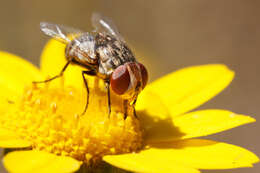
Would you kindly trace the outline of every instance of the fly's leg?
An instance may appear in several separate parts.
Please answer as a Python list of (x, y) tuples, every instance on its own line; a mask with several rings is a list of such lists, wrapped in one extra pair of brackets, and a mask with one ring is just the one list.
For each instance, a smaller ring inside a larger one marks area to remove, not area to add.
[(134, 112), (134, 116), (138, 119), (136, 112), (135, 105), (136, 105), (137, 97), (136, 97), (132, 104), (133, 110)]
[(107, 99), (108, 103), (108, 116), (110, 119), (111, 109), (111, 104), (110, 91), (110, 85), (109, 81), (105, 81), (107, 92), (107, 97), (108, 101)]
[(128, 114), (128, 100), (124, 100), (123, 102), (124, 110), (124, 120), (127, 118)]
[[(128, 115), (128, 107), (129, 105), (130, 107), (129, 102), (128, 100), (124, 100), (123, 104), (124, 108), (124, 119), (126, 119)], [(136, 100), (137, 102), (137, 97), (136, 97), (131, 105), (133, 109), (134, 116), (138, 119), (135, 108)]]
[(57, 75), (49, 79), (42, 81), (33, 81), (33, 83), (46, 83), (51, 81), (62, 76), (64, 72), (67, 68), (68, 66), (71, 62), (72, 61), (68, 61), (62, 69), (60, 73)]
[(82, 71), (82, 75), (84, 83), (86, 88), (87, 94), (87, 100), (84, 110), (81, 114), (82, 115), (84, 115), (88, 107), (89, 101), (89, 92), (90, 94), (88, 84), (87, 82), (87, 79), (85, 77), (85, 73), (87, 75), (91, 75), (92, 76), (96, 75), (96, 72), (94, 71)]

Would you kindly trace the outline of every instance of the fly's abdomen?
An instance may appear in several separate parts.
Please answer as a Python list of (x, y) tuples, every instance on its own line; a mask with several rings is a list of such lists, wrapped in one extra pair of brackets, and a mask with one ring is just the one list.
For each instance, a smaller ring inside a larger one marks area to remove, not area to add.
[(85, 65), (89, 66), (98, 64), (98, 59), (96, 55), (95, 48), (95, 41), (92, 35), (88, 34), (89, 33), (84, 33), (70, 42), (67, 46), (66, 49), (66, 57), (68, 60), (72, 60), (72, 61), (84, 66)]

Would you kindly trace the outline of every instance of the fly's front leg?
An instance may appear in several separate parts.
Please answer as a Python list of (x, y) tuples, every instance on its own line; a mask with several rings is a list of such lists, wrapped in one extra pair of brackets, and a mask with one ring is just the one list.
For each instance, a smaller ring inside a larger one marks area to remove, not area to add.
[(134, 116), (138, 119), (135, 108), (136, 103), (137, 99), (137, 95), (136, 97), (132, 104), (133, 109), (134, 113)]
[(92, 76), (96, 75), (96, 72), (94, 71), (82, 71), (82, 75), (84, 83), (86, 88), (87, 94), (87, 100), (84, 110), (81, 114), (82, 115), (84, 115), (88, 107), (89, 101), (89, 92), (90, 94), (88, 84), (87, 82), (87, 79), (85, 77), (85, 73), (87, 75), (91, 75)]
[(127, 118), (128, 114), (128, 103), (129, 105), (128, 100), (124, 100), (123, 102), (124, 110), (124, 120)]
[(137, 99), (137, 97), (136, 97), (131, 105), (128, 100), (124, 100), (123, 104), (124, 108), (124, 119), (126, 119), (128, 115), (128, 108), (130, 105), (133, 109), (133, 112), (135, 117), (138, 118), (136, 113), (135, 106)]
[(107, 92), (108, 106), (108, 116), (110, 119), (111, 109), (111, 104), (110, 91), (110, 85), (109, 81), (105, 81)]
[(62, 76), (64, 72), (67, 68), (68, 66), (71, 62), (72, 61), (68, 61), (62, 69), (60, 73), (57, 75), (49, 79), (42, 81), (33, 81), (33, 83), (46, 83), (51, 81)]

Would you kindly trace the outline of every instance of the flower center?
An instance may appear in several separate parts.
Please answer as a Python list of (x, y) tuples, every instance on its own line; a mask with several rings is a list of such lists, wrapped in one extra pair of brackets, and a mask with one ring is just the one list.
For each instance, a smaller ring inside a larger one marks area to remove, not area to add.
[(142, 131), (138, 119), (134, 117), (132, 111), (129, 111), (126, 119), (124, 119), (124, 115), (122, 99), (111, 95), (112, 111), (109, 118), (108, 114), (107, 97), (106, 90), (101, 87), (94, 87), (90, 88), (90, 95), (88, 109), (84, 115), (79, 115), (83, 112), (86, 101), (86, 93), (84, 89), (80, 90), (72, 87), (51, 87), (47, 84), (40, 84), (45, 87), (33, 86), (26, 89), (19, 103), (14, 104), (14, 109), (3, 117), (0, 121), (3, 126), (18, 133), (23, 138), (32, 142), (32, 148), (34, 149), (47, 151), (59, 155), (66, 155), (90, 164), (100, 160), (105, 155), (133, 152), (138, 150), (142, 145)]

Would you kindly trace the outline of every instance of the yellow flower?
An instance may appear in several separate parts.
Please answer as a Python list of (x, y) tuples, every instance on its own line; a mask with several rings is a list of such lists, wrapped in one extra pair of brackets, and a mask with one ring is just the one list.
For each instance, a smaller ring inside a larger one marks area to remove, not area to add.
[(38, 81), (56, 75), (65, 63), (64, 52), (65, 46), (57, 41), (51, 40), (44, 49), (41, 59), (41, 71), (29, 63), (11, 54), (0, 52), (1, 115), (0, 120), (0, 147), (19, 149), (4, 156), (3, 162), (8, 171), (16, 173), (45, 172), (72, 172), (78, 170), (83, 163), (88, 166), (98, 166), (102, 160), (114, 166), (134, 172), (160, 172), (197, 173), (201, 169), (224, 169), (244, 167), (250, 167), (259, 160), (257, 156), (245, 149), (229, 144), (209, 140), (193, 138), (209, 135), (255, 121), (251, 117), (230, 112), (226, 110), (214, 109), (188, 112), (196, 108), (213, 97), (226, 87), (233, 80), (234, 73), (225, 66), (216, 64), (212, 65), (203, 65), (186, 68), (170, 74), (148, 85), (140, 95), (136, 107), (138, 120), (131, 111), (125, 121), (123, 117), (122, 100), (112, 94), (112, 112), (109, 119), (107, 112), (106, 92), (103, 83), (92, 77), (88, 77), (90, 88), (90, 105), (85, 115), (80, 116), (85, 104), (86, 96), (80, 73), (82, 69), (77, 66), (69, 66), (63, 77), (47, 84), (32, 85), (32, 81)]

